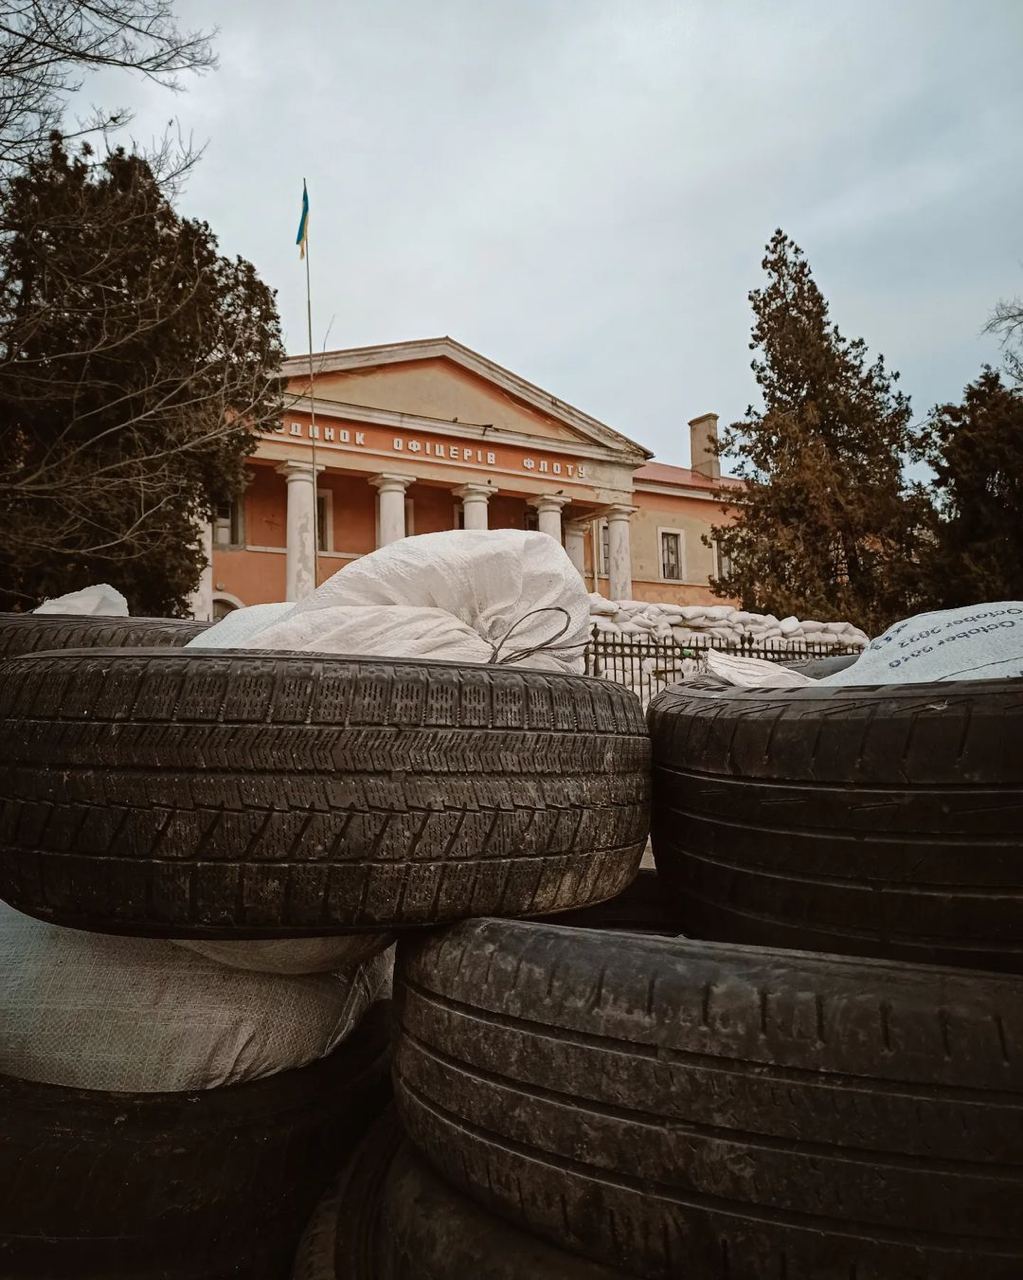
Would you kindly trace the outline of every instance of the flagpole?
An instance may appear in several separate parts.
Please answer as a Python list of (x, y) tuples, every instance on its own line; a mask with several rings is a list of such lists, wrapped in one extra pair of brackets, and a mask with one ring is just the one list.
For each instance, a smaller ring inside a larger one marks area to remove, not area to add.
[[(306, 273), (307, 326), (308, 348), (311, 461), (313, 476), (314, 587), (318, 588), (319, 510), (316, 461), (316, 434), (312, 324), (308, 215), (306, 215), (306, 222), (304, 230), (304, 254)], [(306, 192), (306, 180), (303, 178), (303, 188)]]

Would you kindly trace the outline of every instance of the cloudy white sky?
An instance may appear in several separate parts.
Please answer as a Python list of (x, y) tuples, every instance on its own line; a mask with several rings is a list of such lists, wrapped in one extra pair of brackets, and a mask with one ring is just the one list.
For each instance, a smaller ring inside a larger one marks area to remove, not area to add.
[(1023, 292), (1023, 8), (1022, 0), (860, 0), (855, 5), (796, 0), (446, 0), (177, 0), (184, 25), (218, 25), (219, 68), (177, 95), (125, 78), (88, 85), (84, 98), (135, 107), (134, 136), (145, 142), (173, 115), (208, 148), (180, 201), (183, 212), (209, 220), (225, 252), (247, 256), (277, 291), (289, 350), (305, 351), (304, 274), (294, 244), (303, 176), (310, 188), (315, 345), (338, 347), (450, 334), (678, 463), (688, 462), (687, 418), (710, 410), (734, 420), (756, 393), (749, 370), (747, 292), (761, 281), (762, 246), (779, 225), (802, 245), (839, 325), (899, 369), (918, 418), (937, 400), (953, 398), (999, 350), (981, 328), (997, 298)]

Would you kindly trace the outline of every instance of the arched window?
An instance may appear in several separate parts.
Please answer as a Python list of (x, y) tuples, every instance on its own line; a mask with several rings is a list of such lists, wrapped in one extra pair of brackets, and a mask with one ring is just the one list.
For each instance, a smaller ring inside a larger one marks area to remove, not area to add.
[(218, 593), (213, 595), (212, 602), (212, 619), (214, 623), (221, 620), (229, 613), (244, 606), (242, 601), (236, 597), (225, 593)]

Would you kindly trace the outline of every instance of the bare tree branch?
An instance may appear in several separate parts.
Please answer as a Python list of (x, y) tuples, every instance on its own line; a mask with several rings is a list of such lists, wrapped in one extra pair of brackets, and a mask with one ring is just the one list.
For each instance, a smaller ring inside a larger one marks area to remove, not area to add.
[[(211, 46), (212, 32), (180, 31), (174, 19), (172, 0), (0, 0), (0, 171), (13, 172), (44, 147), (51, 134), (60, 127), (67, 100), (82, 87), (84, 73), (110, 67), (137, 73), (174, 91), (180, 88), (181, 73), (206, 71), (216, 65)], [(130, 121), (127, 111), (102, 112), (67, 136), (80, 138), (90, 134), (103, 134)]]
[(1016, 382), (1023, 386), (1023, 297), (999, 301), (983, 332), (999, 335), (1001, 341), (1005, 369)]

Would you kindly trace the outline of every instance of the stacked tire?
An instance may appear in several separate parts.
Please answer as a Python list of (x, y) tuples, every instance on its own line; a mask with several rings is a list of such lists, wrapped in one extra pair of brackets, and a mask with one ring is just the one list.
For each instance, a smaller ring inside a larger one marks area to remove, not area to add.
[(1023, 973), (1023, 681), (1001, 680), (871, 687), (825, 685), (783, 690), (678, 686), (657, 698), (648, 711), (655, 761), (654, 852), (659, 873), (682, 928), (699, 937)]
[[(368, 939), (486, 914), (508, 916), (580, 911), (621, 893), (637, 873), (649, 826), (649, 739), (638, 701), (628, 692), (601, 681), (516, 669), (289, 654), (126, 646), (21, 653), (4, 662), (0, 684), (0, 898), (48, 925), (187, 944), (205, 954), (327, 940)], [(288, 1275), (300, 1221), (380, 1105), (381, 1015), (373, 1014), (329, 1060), (247, 1084), (176, 1095), (104, 1096), (7, 1078), (13, 1129), (11, 1160), (30, 1167), (25, 1196), (9, 1196), (0, 1207), (0, 1273), (14, 1277), (118, 1275), (208, 1280), (237, 1275), (272, 1280)]]
[(163, 646), (182, 647), (209, 627), (209, 623), (163, 618), (87, 616), (50, 614), (46, 615), (0, 613), (0, 661), (25, 653), (83, 647), (138, 647)]
[[(624, 1276), (705, 1280), (1014, 1280), (1023, 1273), (1023, 992), (1020, 979), (1023, 780), (1023, 688), (1016, 680), (874, 689), (739, 690), (706, 681), (676, 688), (653, 702), (649, 715), (654, 764), (653, 843), (662, 911), (684, 937), (533, 921), (469, 920), (401, 944), (396, 979), (395, 1098), (407, 1140), (459, 1212), (488, 1215), (518, 1233), (519, 1247), (540, 1240), (574, 1262)], [(441, 1280), (451, 1273), (406, 1261), (385, 1274)], [(388, 1193), (379, 1193), (377, 1223), (389, 1221)]]
[(246, 1083), (202, 1090), (138, 1093), (68, 1088), (0, 1075), (0, 1177), (6, 1189), (0, 1212), (0, 1274), (7, 1280), (221, 1280), (280, 1280), (288, 1275), (299, 1235), (323, 1187), (389, 1099), (390, 1016), (387, 1004), (377, 1003), (341, 1047), (315, 1063)]
[[(1023, 1273), (1023, 1085), (1020, 896), (1023, 695), (1012, 680), (879, 689), (738, 690), (699, 680), (658, 697), (645, 725), (635, 697), (607, 682), (523, 670), (263, 653), (121, 649), (14, 658), (0, 692), (0, 896), (42, 920), (215, 947), (398, 933), (392, 1073), (396, 1108), (360, 1144), (310, 1223), (293, 1272), (299, 1280), (420, 1280), (644, 1277), (669, 1280), (1014, 1280)], [(655, 874), (636, 875), (649, 818), (652, 749)], [(351, 1149), (347, 1136), (332, 1142), (336, 1168)]]

